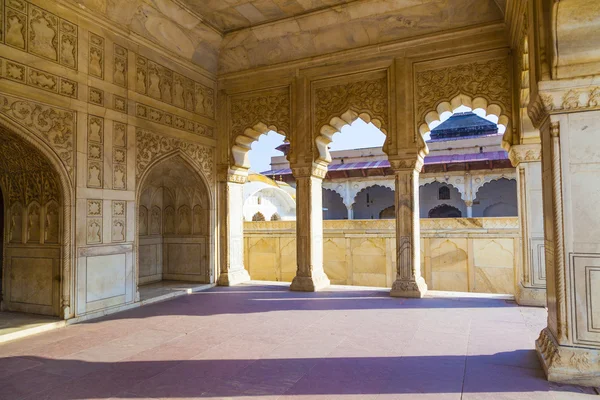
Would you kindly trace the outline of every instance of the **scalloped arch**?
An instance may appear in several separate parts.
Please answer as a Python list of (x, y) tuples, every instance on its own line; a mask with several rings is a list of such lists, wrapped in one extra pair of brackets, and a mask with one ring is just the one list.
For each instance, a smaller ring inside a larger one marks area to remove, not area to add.
[(488, 180), (487, 177), (484, 181), (477, 185), (474, 185), (473, 192), (473, 198), (477, 200), (477, 195), (480, 189), (481, 189), (485, 186), (497, 181), (505, 180), (509, 181), (513, 181), (517, 182), (515, 177), (506, 176), (502, 175), (504, 176), (498, 176), (490, 177)]
[(392, 188), (391, 185), (387, 185), (379, 183), (375, 183), (368, 186), (366, 186), (357, 192), (354, 196), (352, 200), (353, 204), (357, 203), (356, 202), (357, 197), (363, 192), (370, 188), (377, 187), (390, 190), (390, 191), (395, 192), (395, 188)]
[(272, 131), (284, 136), (284, 141), (289, 140), (286, 132), (273, 125), (268, 126), (264, 123), (260, 122), (250, 128), (245, 128), (244, 133), (237, 136), (231, 149), (234, 163), (234, 167), (248, 169), (251, 167), (248, 154), (253, 143), (258, 141), (261, 136), (267, 134)]
[(435, 109), (425, 114), (424, 120), (419, 127), (419, 132), (422, 137), (431, 132), (433, 122), (442, 122), (441, 116), (446, 113), (452, 113), (461, 106), (465, 106), (474, 111), (479, 109), (484, 110), (486, 117), (492, 115), (496, 116), (498, 120), (497, 124), (504, 126), (506, 131), (510, 131), (510, 119), (507, 115), (506, 111), (498, 104), (490, 103), (483, 97), (473, 97), (461, 94), (448, 101), (443, 101), (439, 102)]
[(341, 131), (343, 127), (350, 125), (358, 119), (362, 119), (366, 123), (372, 123), (386, 135), (386, 143), (387, 141), (388, 133), (384, 126), (384, 122), (376, 118), (372, 118), (369, 113), (363, 112), (359, 114), (349, 109), (340, 116), (332, 117), (329, 122), (321, 127), (315, 141), (319, 155), (317, 162), (327, 165), (332, 161), (329, 146), (333, 140), (333, 135)]
[(445, 185), (458, 192), (460, 196), (460, 198), (464, 201), (466, 201), (465, 196), (465, 192), (460, 190), (462, 189), (458, 187), (451, 183), (443, 182), (445, 181), (439, 181), (435, 177), (433, 181), (424, 183), (419, 185), (420, 188), (423, 187), (434, 184), (436, 183)]

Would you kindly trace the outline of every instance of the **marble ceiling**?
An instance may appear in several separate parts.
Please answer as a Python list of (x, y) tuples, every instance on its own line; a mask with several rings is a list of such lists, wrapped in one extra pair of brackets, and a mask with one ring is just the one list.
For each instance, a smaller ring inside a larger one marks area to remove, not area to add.
[(424, 35), (478, 25), (502, 22), (506, 0), (65, 0), (96, 14), (100, 14), (124, 28), (151, 41), (214, 74), (234, 72), (256, 67), (326, 54), (349, 49), (391, 42)]
[(291, 17), (297, 17), (301, 15), (322, 10), (331, 7), (349, 3), (361, 1), (362, 0), (182, 0), (189, 8), (202, 17), (208, 23), (222, 32), (228, 32), (264, 23), (271, 22)]

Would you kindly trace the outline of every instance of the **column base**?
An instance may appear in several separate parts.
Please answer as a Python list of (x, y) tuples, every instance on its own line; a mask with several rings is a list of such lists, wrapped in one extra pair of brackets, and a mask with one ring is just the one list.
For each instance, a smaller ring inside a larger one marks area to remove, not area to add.
[(546, 288), (542, 288), (526, 287), (520, 282), (516, 289), (516, 294), (515, 298), (518, 305), (522, 306), (545, 307), (547, 306), (546, 297)]
[(564, 346), (559, 345), (548, 328), (541, 331), (540, 337), (536, 341), (536, 351), (549, 381), (566, 384), (596, 387), (600, 387), (600, 349), (596, 349)]
[(235, 270), (221, 273), (218, 280), (217, 284), (220, 286), (232, 286), (250, 281), (251, 279), (249, 274), (245, 268)]
[(290, 286), (290, 290), (295, 291), (314, 292), (330, 286), (330, 281), (326, 274), (323, 272), (318, 275), (314, 275), (310, 277), (296, 276), (293, 280)]
[(420, 277), (415, 280), (404, 280), (398, 279), (394, 282), (390, 292), (390, 296), (394, 297), (415, 298), (422, 298), (426, 294), (427, 290), (427, 285), (422, 277)]

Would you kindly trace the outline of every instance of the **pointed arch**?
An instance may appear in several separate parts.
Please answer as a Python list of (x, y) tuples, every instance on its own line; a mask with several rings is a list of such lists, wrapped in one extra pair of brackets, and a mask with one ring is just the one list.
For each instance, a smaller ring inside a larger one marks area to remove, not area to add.
[[(61, 233), (57, 241), (61, 247), (60, 256), (60, 274), (59, 303), (58, 307), (60, 316), (64, 319), (75, 317), (75, 289), (74, 284), (75, 280), (74, 239), (74, 226), (75, 220), (72, 215), (74, 200), (74, 191), (72, 179), (72, 161), (74, 157), (73, 150), (67, 147), (62, 149), (60, 155), (44, 140), (30, 129), (17, 123), (7, 115), (0, 114), (0, 132), (4, 135), (20, 140), (33, 147), (49, 164), (58, 179), (58, 190), (60, 198), (55, 199), (60, 205), (59, 225)], [(59, 134), (71, 135), (75, 133), (66, 129)], [(65, 118), (75, 117), (69, 113), (64, 113)], [(6, 196), (5, 205), (10, 201)], [(71, 166), (68, 170), (66, 163)]]
[[(140, 269), (140, 231), (139, 210), (141, 206), (141, 197), (153, 170), (170, 161), (178, 161), (199, 179), (202, 183), (207, 195), (208, 232), (210, 236), (207, 242), (210, 247), (208, 250), (208, 266), (209, 272), (207, 276), (211, 283), (216, 273), (216, 264), (215, 260), (216, 248), (216, 231), (215, 198), (212, 189), (211, 181), (206, 175), (204, 171), (204, 167), (197, 162), (186, 153), (184, 149), (180, 148), (174, 150), (161, 155), (152, 160), (144, 169), (137, 180), (136, 187), (136, 205), (139, 209), (136, 213), (135, 230), (135, 264), (134, 269), (135, 283), (135, 287), (138, 288), (140, 283), (139, 279)], [(156, 225), (160, 225), (160, 234), (177, 234), (179, 227), (179, 207), (176, 212), (175, 203), (174, 204), (166, 206), (159, 217), (161, 221)], [(192, 218), (192, 212), (189, 206), (187, 212), (190, 217), (189, 224), (189, 232), (192, 233), (194, 229)], [(147, 230), (150, 232), (151, 225), (151, 221), (147, 223)], [(170, 193), (175, 201), (173, 193), (167, 190), (165, 193)], [(151, 217), (146, 209), (147, 218)]]

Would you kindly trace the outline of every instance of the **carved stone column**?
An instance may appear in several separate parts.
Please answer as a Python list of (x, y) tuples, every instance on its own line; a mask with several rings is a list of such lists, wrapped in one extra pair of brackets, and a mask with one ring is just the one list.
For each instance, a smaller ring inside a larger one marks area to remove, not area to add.
[(394, 297), (423, 297), (428, 289), (420, 271), (420, 227), (419, 204), (419, 174), (423, 164), (423, 159), (420, 155), (415, 158), (395, 160), (389, 160), (395, 176), (396, 240), (397, 264), (397, 276), (390, 293)]
[(248, 172), (246, 169), (237, 169), (224, 171), (219, 178), (218, 187), (219, 205), (218, 209), (219, 221), (220, 251), (220, 274), (218, 280), (218, 284), (224, 286), (230, 286), (249, 281), (250, 277), (244, 266), (243, 194), (243, 186), (246, 181)]
[(555, 115), (540, 128), (542, 140), (542, 169), (544, 216), (545, 254), (547, 279), (548, 326), (541, 333), (535, 345), (539, 358), (550, 381), (591, 386), (600, 386), (600, 214), (597, 209), (600, 192), (600, 111), (590, 111)]
[(297, 221), (296, 225), (297, 233), (297, 273), (289, 289), (296, 291), (316, 291), (330, 285), (329, 280), (323, 269), (323, 228), (322, 181), (327, 171), (326, 167), (314, 163), (312, 166), (292, 167), (293, 174), (296, 180)]
[(540, 144), (513, 145), (508, 153), (513, 165), (517, 168), (518, 196), (520, 226), (521, 232), (521, 259), (516, 290), (516, 300), (518, 304), (528, 306), (538, 306), (542, 307), (546, 305), (546, 274), (544, 253), (543, 204), (542, 199), (541, 148)]

